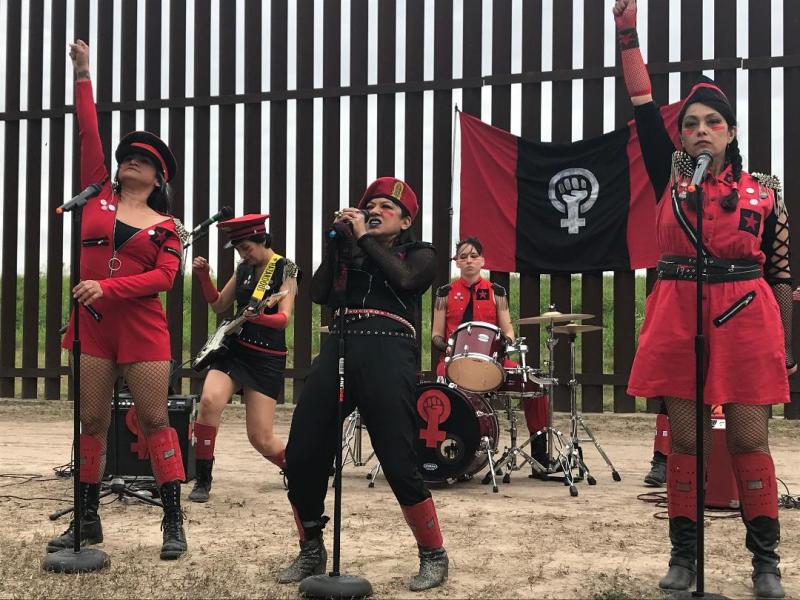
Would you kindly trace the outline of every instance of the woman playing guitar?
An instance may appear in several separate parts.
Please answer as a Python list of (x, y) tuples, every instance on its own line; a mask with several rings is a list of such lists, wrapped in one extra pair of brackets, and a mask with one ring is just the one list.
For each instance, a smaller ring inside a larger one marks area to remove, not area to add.
[[(273, 421), (277, 396), (283, 383), (287, 351), (284, 331), (290, 319), (297, 290), (298, 269), (295, 264), (274, 252), (271, 247), (271, 237), (266, 231), (265, 222), (269, 215), (249, 214), (217, 224), (231, 238), (226, 247), (234, 247), (242, 259), (234, 274), (219, 292), (211, 279), (207, 259), (196, 256), (192, 266), (201, 286), (204, 298), (216, 313), (224, 312), (236, 301), (237, 309), (244, 312), (245, 324), (231, 339), (226, 354), (212, 361), (205, 380), (194, 430), (196, 441), (196, 483), (188, 498), (195, 502), (208, 502), (211, 487), (215, 440), (224, 408), (235, 393), (240, 392), (246, 405), (246, 424), (249, 440), (256, 450), (281, 469), (285, 469), (284, 443), (273, 435)], [(261, 310), (264, 299), (276, 293), (283, 294), (278, 303)]]

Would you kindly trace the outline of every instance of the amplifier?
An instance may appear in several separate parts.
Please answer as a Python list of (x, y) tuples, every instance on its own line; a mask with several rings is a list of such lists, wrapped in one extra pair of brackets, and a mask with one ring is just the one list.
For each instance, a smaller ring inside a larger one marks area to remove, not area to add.
[[(112, 398), (112, 420), (108, 431), (107, 442), (105, 476), (132, 477), (153, 476), (145, 439), (140, 434), (135, 411), (130, 393), (119, 393), (118, 410), (115, 410)], [(169, 395), (168, 400), (168, 411), (169, 423), (177, 432), (187, 482), (195, 478), (195, 454), (192, 439), (198, 395)], [(118, 431), (119, 440), (115, 437)]]

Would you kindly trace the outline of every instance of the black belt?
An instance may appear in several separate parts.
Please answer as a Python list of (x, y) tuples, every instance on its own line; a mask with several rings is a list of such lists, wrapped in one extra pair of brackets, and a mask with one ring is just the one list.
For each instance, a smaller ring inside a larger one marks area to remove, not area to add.
[[(704, 265), (701, 274), (701, 279), (707, 283), (716, 283), (757, 279), (763, 276), (761, 265), (750, 261), (742, 260), (729, 260), (713, 257), (706, 257), (703, 261)], [(695, 280), (697, 274), (696, 257), (680, 256), (662, 256), (657, 265), (657, 275), (659, 279), (670, 280)]]
[[(347, 329), (346, 331), (347, 335), (361, 335), (382, 336), (415, 340), (416, 336), (408, 332), (402, 331), (367, 330), (366, 329), (362, 330)], [(338, 327), (331, 326), (329, 333), (332, 335), (337, 335), (340, 333)]]

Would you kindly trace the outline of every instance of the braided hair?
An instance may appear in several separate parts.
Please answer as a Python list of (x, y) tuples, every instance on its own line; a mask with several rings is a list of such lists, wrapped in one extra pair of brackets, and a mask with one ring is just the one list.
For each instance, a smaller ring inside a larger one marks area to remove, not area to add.
[(738, 184), (740, 180), (742, 171), (742, 157), (739, 149), (738, 138), (734, 138), (729, 144), (726, 149), (725, 156), (725, 165), (730, 164), (733, 183), (731, 193), (721, 200), (721, 206), (728, 211), (735, 211), (739, 200), (738, 188)]

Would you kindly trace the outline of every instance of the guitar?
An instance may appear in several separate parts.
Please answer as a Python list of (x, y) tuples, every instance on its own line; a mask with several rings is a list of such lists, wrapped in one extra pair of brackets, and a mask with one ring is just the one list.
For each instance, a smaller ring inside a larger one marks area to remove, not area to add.
[(239, 332), (245, 321), (245, 312), (249, 310), (256, 313), (260, 312), (265, 308), (273, 307), (290, 292), (284, 290), (271, 295), (259, 302), (255, 309), (246, 308), (241, 311), (231, 320), (223, 321), (200, 350), (192, 363), (192, 368), (197, 371), (202, 371), (214, 361), (224, 356), (229, 350), (230, 336)]

